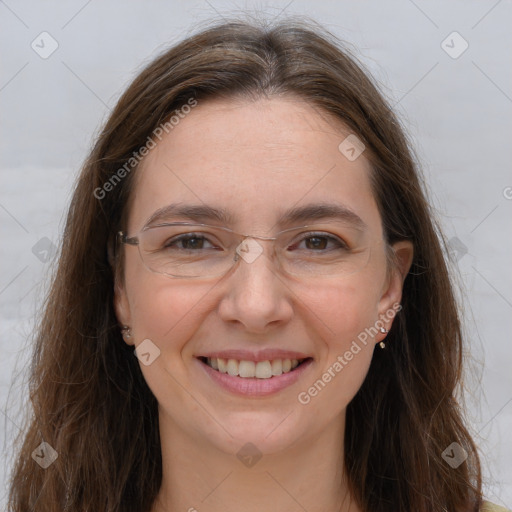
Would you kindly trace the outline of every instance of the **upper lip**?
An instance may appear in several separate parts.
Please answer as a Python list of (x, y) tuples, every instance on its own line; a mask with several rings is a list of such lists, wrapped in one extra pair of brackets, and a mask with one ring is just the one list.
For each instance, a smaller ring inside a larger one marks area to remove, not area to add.
[(256, 362), (279, 359), (298, 359), (296, 360), (306, 359), (312, 357), (306, 354), (298, 352), (279, 349), (266, 349), (256, 352), (240, 349), (232, 349), (230, 350), (214, 351), (202, 353), (196, 356), (197, 357), (229, 359), (251, 361)]

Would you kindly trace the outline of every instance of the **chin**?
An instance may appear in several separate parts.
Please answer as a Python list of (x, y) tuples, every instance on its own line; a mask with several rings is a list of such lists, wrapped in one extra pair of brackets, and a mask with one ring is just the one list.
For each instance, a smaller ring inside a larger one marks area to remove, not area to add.
[(265, 455), (277, 453), (291, 447), (299, 440), (303, 433), (301, 428), (296, 423), (296, 415), (292, 411), (279, 408), (279, 410), (272, 413), (266, 413), (256, 410), (248, 412), (235, 412), (226, 416), (227, 420), (223, 425), (229, 434), (221, 428), (217, 430), (219, 435), (215, 439), (209, 438), (225, 451), (237, 454), (241, 450), (255, 451)]

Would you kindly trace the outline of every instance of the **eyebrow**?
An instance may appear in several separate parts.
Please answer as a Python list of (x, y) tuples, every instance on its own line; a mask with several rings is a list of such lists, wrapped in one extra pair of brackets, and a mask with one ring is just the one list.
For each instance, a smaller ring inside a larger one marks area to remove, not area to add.
[[(340, 204), (332, 203), (316, 203), (299, 207), (295, 207), (283, 213), (279, 218), (277, 223), (280, 227), (300, 223), (330, 219), (348, 222), (358, 229), (363, 230), (367, 227), (366, 223), (352, 210)], [(154, 212), (146, 222), (145, 227), (154, 224), (166, 222), (172, 219), (184, 219), (196, 222), (203, 223), (214, 220), (225, 225), (233, 225), (235, 219), (233, 214), (224, 208), (217, 208), (206, 204), (198, 205), (194, 205), (178, 203), (173, 203), (159, 209)]]

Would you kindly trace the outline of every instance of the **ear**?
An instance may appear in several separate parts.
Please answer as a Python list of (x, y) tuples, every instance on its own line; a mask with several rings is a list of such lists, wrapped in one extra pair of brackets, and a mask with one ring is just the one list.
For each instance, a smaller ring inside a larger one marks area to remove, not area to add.
[[(114, 285), (114, 307), (117, 319), (122, 326), (131, 326), (131, 318), (129, 301), (128, 300), (126, 290), (123, 284), (117, 281)], [(134, 345), (133, 336), (130, 341), (124, 340), (129, 345)]]
[[(379, 318), (384, 324), (386, 330), (390, 330), (393, 319), (397, 311), (397, 306), (401, 303), (402, 295), (403, 285), (412, 263), (414, 251), (412, 242), (405, 240), (394, 243), (392, 247), (393, 256), (390, 263), (391, 267), (388, 272), (388, 277), (379, 302), (378, 308)], [(380, 334), (376, 336), (376, 341), (378, 342), (385, 338), (385, 334)]]

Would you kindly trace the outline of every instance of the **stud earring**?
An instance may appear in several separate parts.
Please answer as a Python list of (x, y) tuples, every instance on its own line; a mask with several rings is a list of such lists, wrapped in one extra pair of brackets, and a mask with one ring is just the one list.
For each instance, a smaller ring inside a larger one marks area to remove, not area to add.
[[(386, 330), (383, 326), (382, 328), (381, 326), (380, 331), (382, 334), (386, 334), (390, 331)], [(384, 341), (381, 341), (379, 344), (380, 348), (383, 349), (384, 349), (386, 345), (385, 345)]]
[(130, 327), (125, 325), (125, 326), (122, 327), (121, 332), (124, 339), (127, 340), (131, 339), (132, 336), (131, 329)]

